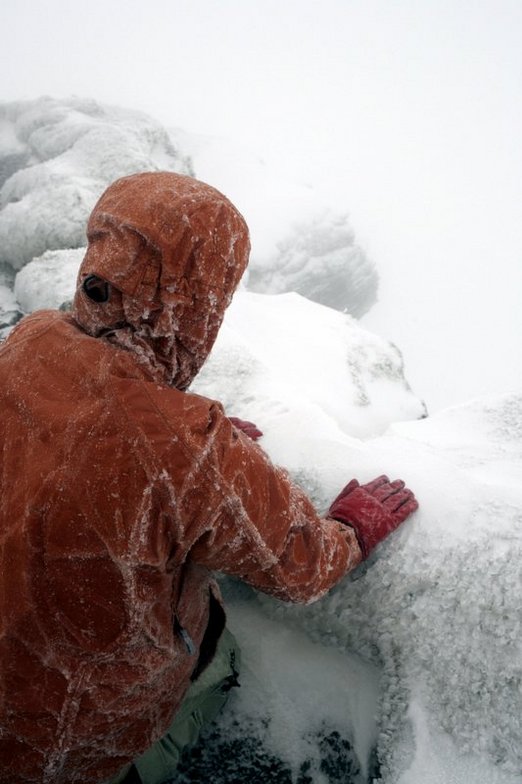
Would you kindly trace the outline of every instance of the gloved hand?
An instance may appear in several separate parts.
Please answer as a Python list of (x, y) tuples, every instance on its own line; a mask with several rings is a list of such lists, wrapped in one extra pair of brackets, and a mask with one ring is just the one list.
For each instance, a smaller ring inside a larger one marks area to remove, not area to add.
[(243, 432), (253, 440), (256, 441), (264, 434), (260, 431), (254, 423), (247, 421), (234, 417), (229, 417), (229, 420), (235, 427)]
[(411, 490), (405, 487), (405, 483), (401, 480), (390, 481), (387, 476), (383, 475), (362, 486), (355, 478), (345, 487), (330, 506), (328, 516), (353, 527), (363, 554), (363, 558), (367, 558), (373, 548), (400, 525), (404, 520), (418, 508), (418, 504)]

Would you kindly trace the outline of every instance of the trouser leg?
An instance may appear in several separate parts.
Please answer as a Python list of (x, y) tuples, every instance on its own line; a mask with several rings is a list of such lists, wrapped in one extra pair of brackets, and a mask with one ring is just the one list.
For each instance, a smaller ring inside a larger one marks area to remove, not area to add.
[(165, 735), (144, 753), (134, 761), (134, 768), (143, 784), (164, 784), (172, 778), (184, 749), (189, 748), (195, 744), (203, 726), (213, 720), (227, 701), (231, 687), (238, 684), (236, 679), (240, 663), (240, 653), (236, 640), (226, 628), (222, 634), (212, 661), (191, 686)]

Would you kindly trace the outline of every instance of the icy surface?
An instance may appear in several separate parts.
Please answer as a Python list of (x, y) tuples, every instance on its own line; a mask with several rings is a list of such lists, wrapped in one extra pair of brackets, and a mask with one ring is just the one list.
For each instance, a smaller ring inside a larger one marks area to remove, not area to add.
[[(385, 782), (401, 782), (447, 780), (460, 784), (512, 781), (522, 770), (521, 737), (522, 691), (520, 588), (522, 580), (522, 491), (520, 480), (522, 465), (522, 396), (508, 395), (456, 407), (424, 421), (397, 424), (381, 437), (364, 444), (299, 435), (299, 453), (290, 438), (269, 437), (264, 441), (275, 459), (289, 465), (296, 479), (313, 472), (317, 485), (330, 494), (348, 478), (340, 469), (364, 479), (383, 470), (404, 477), (417, 493), (421, 509), (357, 571), (320, 603), (308, 608), (284, 607), (263, 601), (272, 615), (302, 626), (318, 640), (334, 640), (341, 650), (354, 651), (383, 666), (378, 750)], [(432, 729), (443, 758), (431, 748)], [(441, 772), (452, 769), (452, 779), (445, 779)], [(470, 770), (477, 771), (477, 778), (468, 778)]]

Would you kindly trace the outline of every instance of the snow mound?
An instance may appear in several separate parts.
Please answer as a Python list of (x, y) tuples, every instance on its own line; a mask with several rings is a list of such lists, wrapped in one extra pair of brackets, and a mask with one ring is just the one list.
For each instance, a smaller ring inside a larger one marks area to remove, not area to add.
[(329, 205), (310, 187), (287, 181), (260, 158), (242, 147), (227, 140), (191, 134), (173, 128), (170, 133), (175, 145), (189, 153), (198, 177), (215, 185), (228, 195), (243, 213), (251, 230), (252, 250), (246, 287), (261, 293), (281, 293), (294, 291), (312, 300), (349, 313), (359, 319), (377, 300), (378, 276), (376, 267), (357, 243), (347, 213)]
[[(346, 434), (366, 438), (381, 432), (393, 421), (418, 418), (425, 415), (424, 405), (411, 391), (404, 377), (402, 359), (399, 351), (390, 343), (362, 329), (352, 317), (312, 302), (297, 294), (263, 295), (242, 290), (238, 292), (226, 314), (224, 323), (211, 354), (193, 385), (193, 390), (208, 397), (220, 399), (231, 414), (256, 421), (262, 430), (276, 428), (281, 432), (292, 423), (316, 434), (330, 434), (333, 439)], [(299, 438), (292, 437), (298, 449)]]
[(253, 598), (238, 593), (234, 601), (233, 593), (237, 586), (226, 594), (228, 625), (240, 643), (242, 659), (240, 678), (241, 688), (233, 691), (226, 709), (175, 777), (182, 784), (197, 781), (211, 781), (219, 784), (250, 781), (254, 784), (309, 784), (313, 781), (334, 784), (364, 784), (369, 778), (376, 735), (375, 717), (379, 688), (379, 670), (361, 659), (312, 642), (307, 635), (289, 628), (285, 629), (264, 614)]
[(520, 740), (522, 732), (522, 620), (518, 599), (522, 577), (522, 395), (509, 395), (474, 401), (425, 420), (394, 425), (384, 435), (366, 443), (334, 441), (302, 433), (300, 453), (288, 445), (288, 437), (268, 440), (273, 459), (290, 467), (296, 481), (313, 469), (316, 483), (329, 496), (353, 474), (364, 480), (383, 471), (405, 478), (419, 498), (420, 508), (367, 562), (316, 605), (304, 608), (286, 606), (262, 597), (264, 609), (274, 617), (304, 627), (315, 640), (332, 642), (342, 650), (356, 653), (382, 667), (378, 752), (384, 781), (401, 783), (450, 781), (454, 784), (518, 781), (522, 767)]
[(190, 173), (190, 164), (175, 149), (166, 132), (155, 120), (141, 113), (102, 105), (92, 100), (42, 98), (34, 101), (7, 103), (0, 106), (0, 260), (17, 269), (48, 250), (78, 247), (85, 244), (85, 225), (91, 210), (102, 191), (118, 177), (141, 171), (169, 170)]

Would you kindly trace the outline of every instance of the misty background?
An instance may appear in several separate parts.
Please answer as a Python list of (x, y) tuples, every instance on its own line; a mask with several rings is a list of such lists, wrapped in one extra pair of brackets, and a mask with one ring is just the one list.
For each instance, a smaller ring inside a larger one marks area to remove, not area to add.
[(170, 0), (89, 2), (20, 0), (3, 4), (0, 13), (2, 37), (2, 101), (76, 95), (148, 112), (166, 126), (212, 136), (221, 136), (248, 147), (287, 178), (307, 185), (335, 207), (349, 211), (358, 241), (377, 265), (381, 280), (379, 302), (363, 319), (363, 325), (396, 342), (404, 354), (407, 379), (432, 410), (486, 393), (516, 390), (522, 386), (522, 318), (520, 311), (522, 284), (522, 108), (522, 4), (513, 0), (462, 2), (437, 1), (289, 0)]

